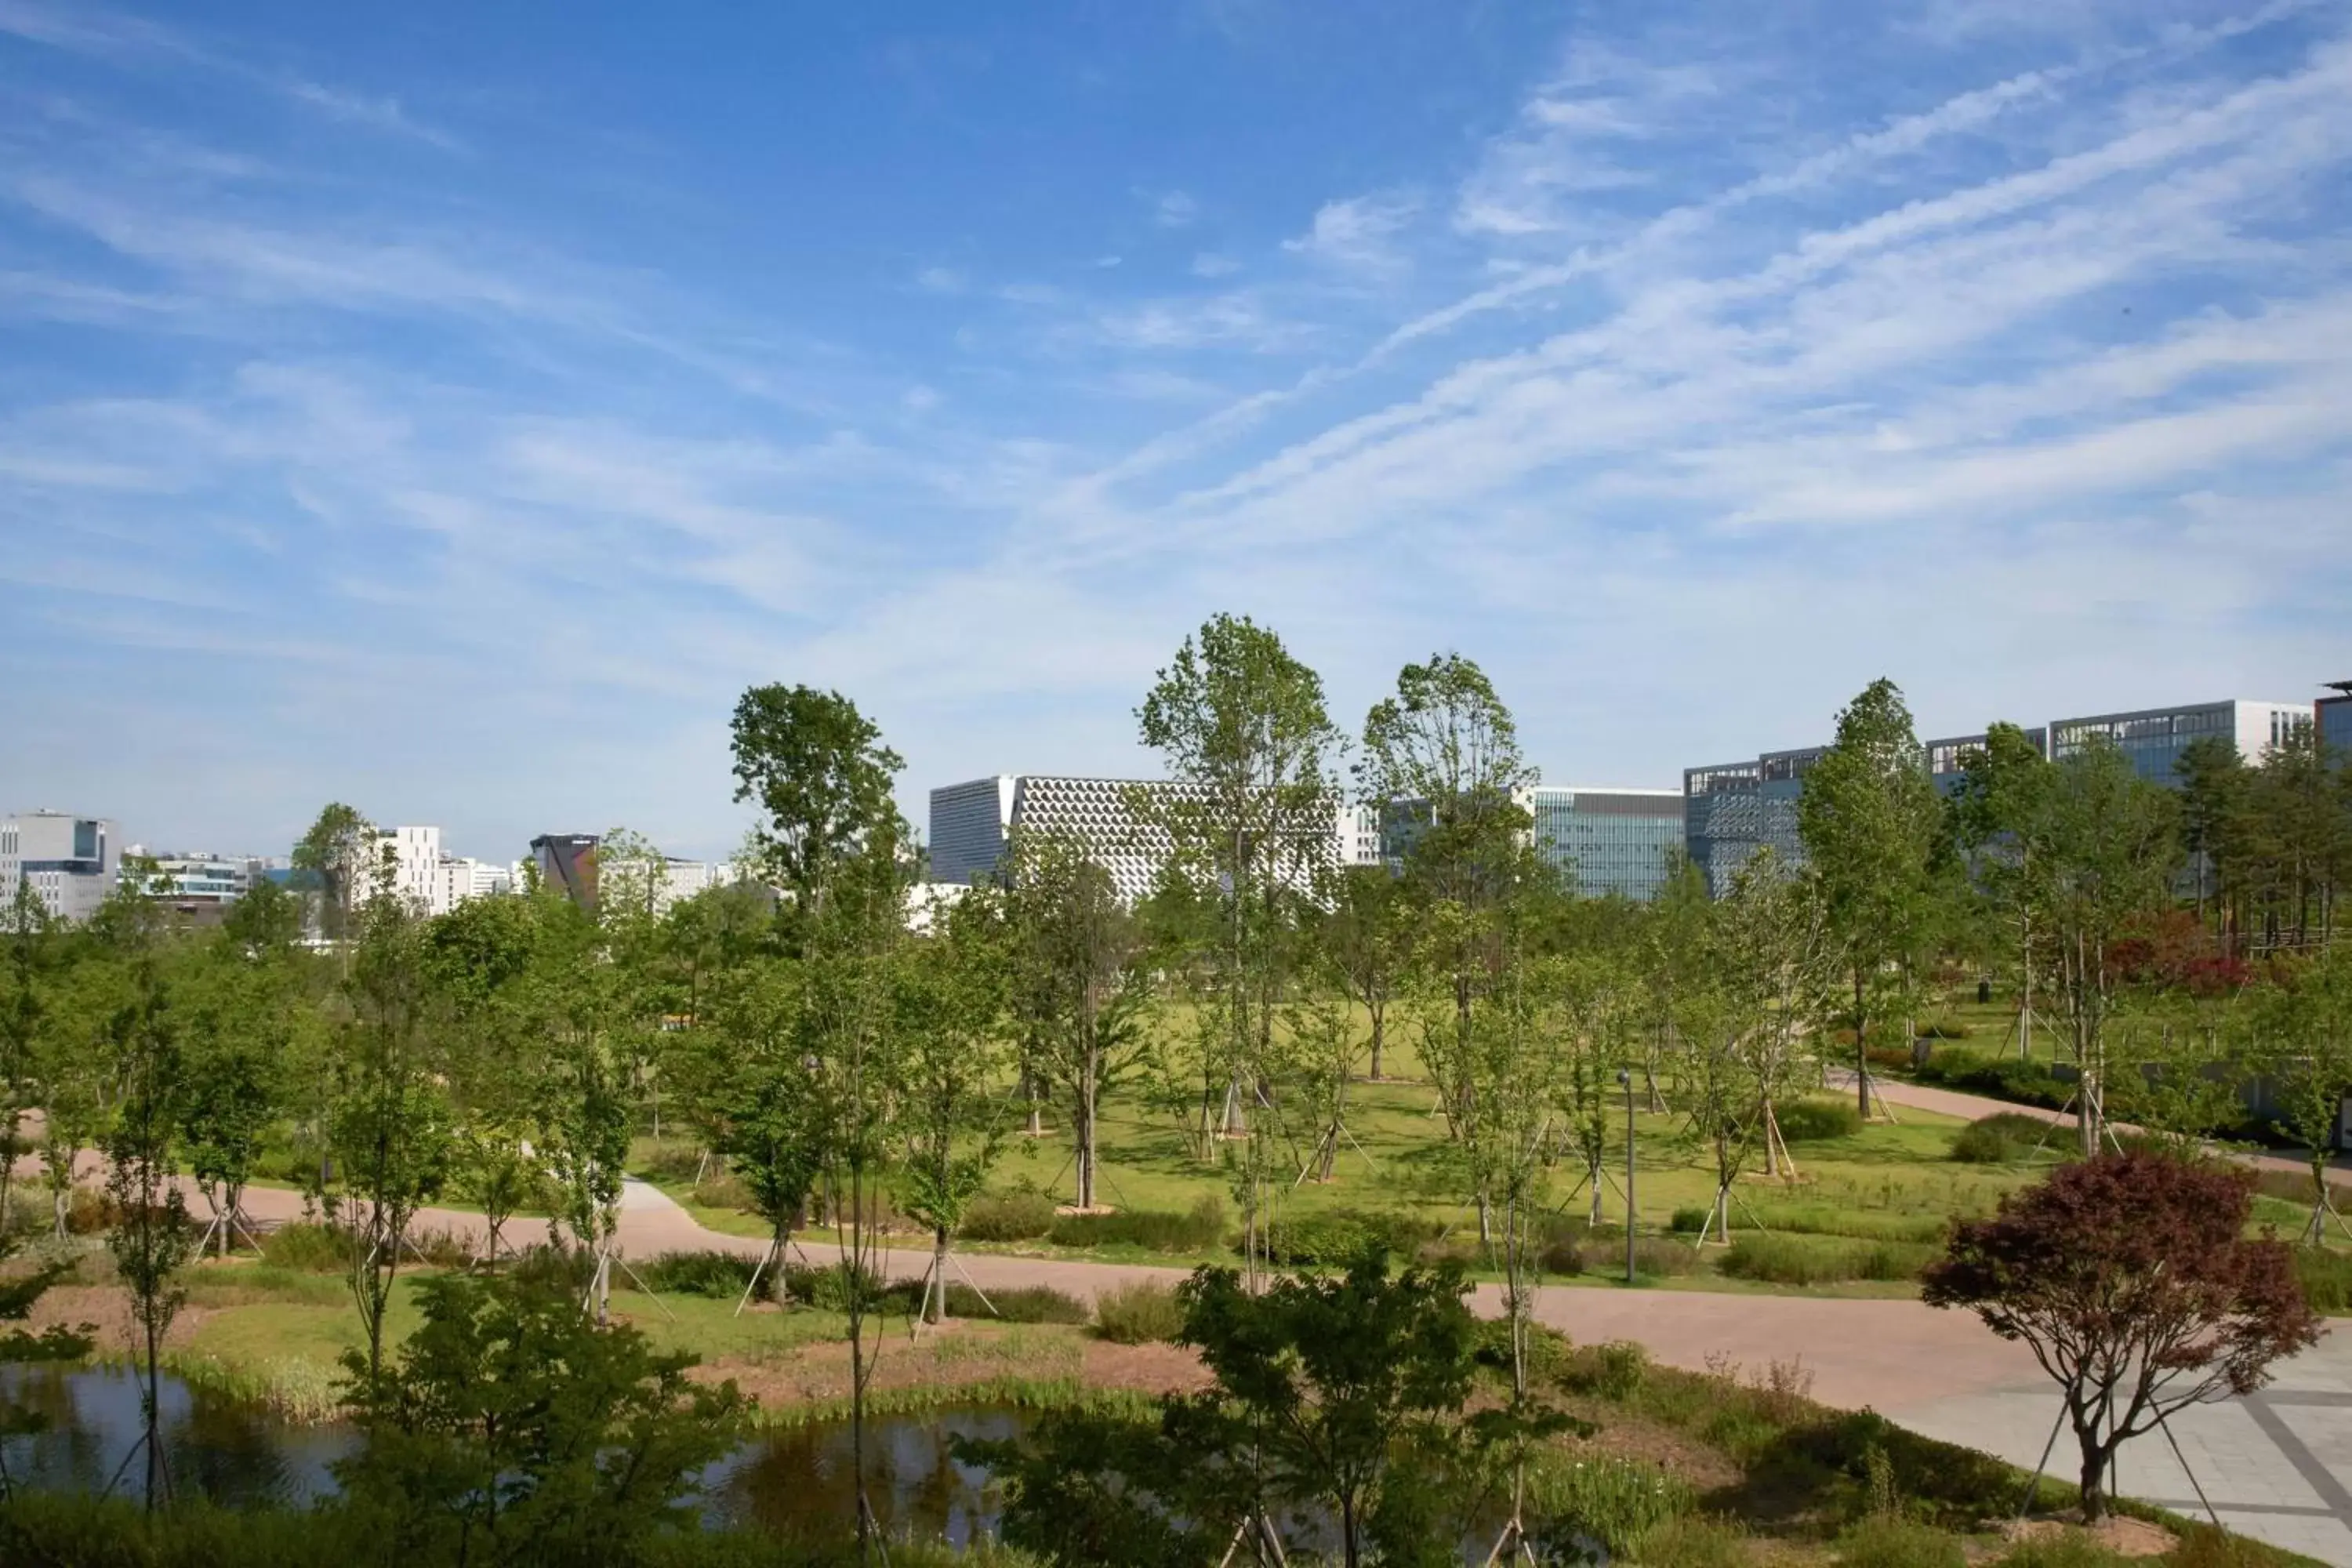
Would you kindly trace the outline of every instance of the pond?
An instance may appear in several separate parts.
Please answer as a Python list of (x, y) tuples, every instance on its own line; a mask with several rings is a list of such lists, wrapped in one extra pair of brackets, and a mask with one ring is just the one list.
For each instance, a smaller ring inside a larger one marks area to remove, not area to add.
[[(355, 1448), (359, 1436), (345, 1425), (298, 1426), (277, 1419), (249, 1405), (165, 1378), (161, 1393), (163, 1451), (174, 1487), (230, 1507), (306, 1506), (335, 1492), (331, 1464)], [(47, 1430), (0, 1444), (9, 1477), (26, 1489), (96, 1493), (110, 1486), (136, 1496), (143, 1466), (121, 1474), (142, 1432), (138, 1380), (125, 1369), (47, 1366), (13, 1367), (0, 1373), (0, 1388), (47, 1417)], [(982, 1470), (955, 1462), (947, 1452), (951, 1436), (1009, 1438), (1025, 1430), (1030, 1415), (1010, 1408), (976, 1408), (868, 1418), (866, 1468), (869, 1499), (886, 1530), (962, 1544), (994, 1530), (998, 1515)], [(811, 1535), (835, 1533), (855, 1517), (851, 1436), (845, 1422), (762, 1433), (707, 1472), (703, 1487), (707, 1521)]]
[[(166, 1377), (162, 1392), (163, 1447), (173, 1488), (229, 1507), (306, 1506), (335, 1493), (331, 1464), (357, 1447), (357, 1433), (344, 1425), (302, 1426), (281, 1421), (248, 1404)], [(1007, 1406), (980, 1406), (868, 1418), (866, 1465), (868, 1497), (886, 1532), (963, 1545), (994, 1532), (1001, 1514), (985, 1469), (960, 1463), (948, 1452), (953, 1436), (1007, 1439), (1027, 1431), (1034, 1413)], [(48, 1417), (45, 1432), (0, 1441), (0, 1456), (14, 1484), (31, 1489), (139, 1494), (142, 1466), (124, 1470), (142, 1431), (138, 1380), (125, 1369), (33, 1365), (0, 1369), (0, 1390)], [(705, 1473), (702, 1489), (705, 1521), (815, 1538), (837, 1536), (856, 1516), (850, 1432), (845, 1421), (761, 1433)], [(1484, 1519), (1462, 1542), (1465, 1563), (1483, 1563), (1499, 1521)], [(1285, 1525), (1312, 1537), (1328, 1532), (1299, 1517)]]

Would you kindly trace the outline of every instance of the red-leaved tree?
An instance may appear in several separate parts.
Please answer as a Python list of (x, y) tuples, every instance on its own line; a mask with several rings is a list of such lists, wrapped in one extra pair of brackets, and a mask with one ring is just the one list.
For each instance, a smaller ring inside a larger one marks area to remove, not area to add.
[(2229, 1166), (2149, 1153), (2106, 1155), (2062, 1167), (2042, 1183), (2006, 1197), (1993, 1217), (1957, 1225), (1946, 1255), (1925, 1272), (1924, 1298), (1931, 1306), (1972, 1308), (1997, 1335), (2025, 1342), (2060, 1389), (2081, 1451), (2080, 1494), (2086, 1521), (2105, 1513), (2107, 1477), (2117, 1447), (2187, 1405), (2253, 1392), (2268, 1381), (2271, 1363), (2315, 1342), (2319, 1322), (2303, 1298), (2286, 1243), (2243, 1235), (2252, 1208), (2252, 1174)]

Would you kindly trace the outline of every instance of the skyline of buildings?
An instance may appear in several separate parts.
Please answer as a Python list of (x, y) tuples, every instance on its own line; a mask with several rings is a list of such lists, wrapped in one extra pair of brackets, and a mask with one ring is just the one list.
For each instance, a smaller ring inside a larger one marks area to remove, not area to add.
[[(1680, 789), (1537, 784), (1527, 795), (1538, 849), (1586, 895), (1654, 899), (1680, 852), (1718, 897), (1745, 859), (1767, 845), (1793, 864), (1803, 859), (1797, 816), (1806, 774), (1829, 747), (1827, 742), (1685, 769)], [(1129, 791), (1174, 789), (1169, 781), (1004, 773), (929, 790), (929, 882), (962, 887), (997, 864), (1018, 825), (1073, 834), (1110, 873), (1121, 897), (1131, 902), (1148, 893), (1172, 847), (1165, 829), (1132, 812)], [(25, 879), (56, 919), (86, 920), (116, 884), (125, 853), (152, 862), (152, 892), (192, 918), (214, 917), (265, 875), (287, 879), (287, 858), (126, 847), (112, 819), (41, 808), (0, 818), (0, 898)], [(2250, 763), (2301, 729), (2312, 730), (2323, 747), (2352, 756), (2352, 680), (2324, 683), (2331, 694), (2306, 703), (2234, 699), (2057, 719), (2024, 731), (2047, 758), (2061, 759), (2099, 736), (2116, 743), (2144, 778), (2170, 786), (2179, 755), (2199, 738), (2226, 736)], [(530, 839), (526, 858), (506, 863), (448, 853), (437, 825), (406, 825), (373, 829), (396, 889), (425, 915), (443, 914), (471, 900), (521, 889), (530, 876), (593, 909), (597, 897), (596, 834), (542, 834)], [(1383, 829), (1367, 805), (1337, 802), (1331, 825), (1298, 864), (1373, 865), (1384, 858)], [(647, 890), (656, 910), (749, 874), (740, 863), (667, 856)], [(1967, 751), (1985, 742), (1984, 732), (1923, 740), (1923, 761), (1939, 793), (1957, 787)]]

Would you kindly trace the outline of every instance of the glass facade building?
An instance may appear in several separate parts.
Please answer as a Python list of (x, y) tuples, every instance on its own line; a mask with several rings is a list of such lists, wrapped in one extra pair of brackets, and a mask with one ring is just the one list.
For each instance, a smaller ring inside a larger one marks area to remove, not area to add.
[(1642, 902), (1657, 898), (1685, 840), (1685, 799), (1679, 791), (1537, 787), (1528, 798), (1538, 849), (1584, 897), (1620, 896)]
[(2257, 763), (2265, 752), (2313, 723), (2313, 705), (2227, 700), (2056, 721), (2051, 727), (2051, 756), (2061, 761), (2101, 736), (2122, 750), (2141, 776), (2169, 786), (2177, 782), (2175, 765), (2189, 745), (2202, 738), (2220, 737), (2231, 740), (2246, 762)]

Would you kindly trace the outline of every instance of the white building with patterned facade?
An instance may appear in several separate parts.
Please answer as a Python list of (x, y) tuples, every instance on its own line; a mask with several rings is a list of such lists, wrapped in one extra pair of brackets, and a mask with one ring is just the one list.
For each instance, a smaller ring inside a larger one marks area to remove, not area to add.
[[(1172, 781), (1024, 774), (991, 776), (931, 790), (929, 803), (929, 882), (966, 886), (990, 874), (1001, 863), (1015, 828), (1065, 836), (1084, 846), (1089, 858), (1109, 873), (1121, 897), (1131, 903), (1150, 893), (1174, 850), (1171, 837), (1138, 805), (1186, 787)], [(1327, 843), (1317, 847), (1328, 865), (1370, 865), (1380, 863), (1380, 832), (1370, 812), (1336, 801)]]

